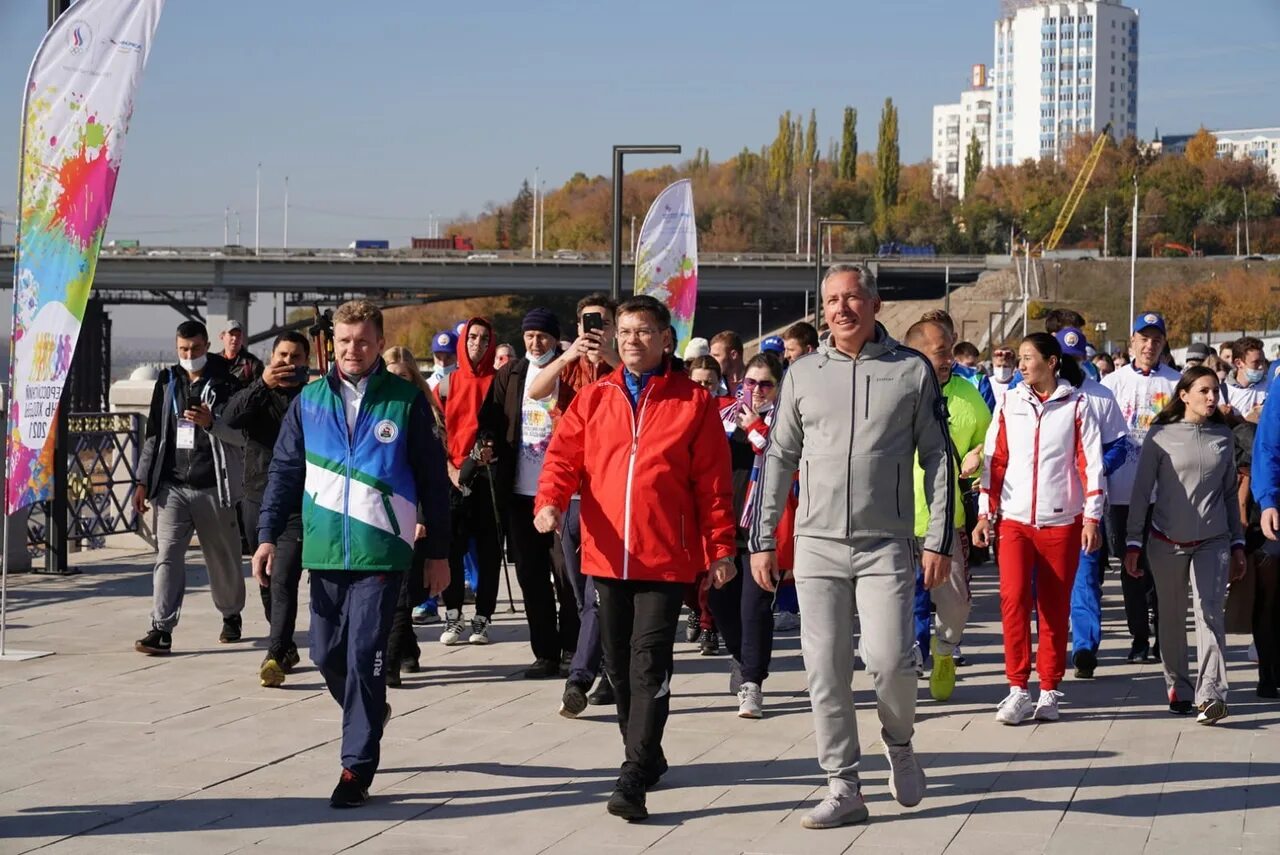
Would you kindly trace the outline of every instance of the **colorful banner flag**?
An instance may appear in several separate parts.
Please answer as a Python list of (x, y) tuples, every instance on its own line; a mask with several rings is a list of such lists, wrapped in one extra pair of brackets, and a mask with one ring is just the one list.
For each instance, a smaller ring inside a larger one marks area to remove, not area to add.
[(634, 294), (647, 294), (664, 303), (670, 311), (676, 340), (676, 354), (681, 355), (691, 336), (697, 297), (697, 236), (691, 182), (685, 178), (666, 187), (654, 202), (644, 220), (637, 245), (636, 256)]
[(49, 498), (54, 446), (54, 418), (75, 350), (118, 177), (124, 141), (137, 88), (165, 0), (79, 0), (55, 22), (35, 54), (24, 93), (19, 172), (18, 221), (10, 359), (6, 513)]

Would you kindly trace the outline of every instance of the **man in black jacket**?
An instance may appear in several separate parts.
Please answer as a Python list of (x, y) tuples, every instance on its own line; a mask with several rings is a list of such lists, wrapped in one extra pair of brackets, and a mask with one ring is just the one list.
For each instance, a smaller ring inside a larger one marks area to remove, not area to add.
[[(514, 549), (517, 577), (522, 593), (535, 661), (525, 672), (525, 678), (538, 679), (561, 677), (562, 656), (573, 653), (577, 643), (579, 620), (573, 592), (555, 570), (556, 546), (553, 534), (539, 534), (533, 527), (533, 501), (553, 426), (553, 413), (562, 412), (570, 396), (558, 381), (551, 395), (537, 400), (528, 396), (529, 385), (559, 354), (560, 323), (552, 311), (537, 307), (527, 314), (522, 324), (526, 356), (499, 369), (480, 413), (480, 428), (496, 438), (496, 457), (491, 467), (499, 506), (507, 510), (507, 529)], [(557, 598), (560, 604), (557, 621)]]
[(235, 508), (243, 489), (243, 435), (225, 424), (221, 414), (239, 386), (220, 357), (209, 353), (208, 329), (201, 323), (187, 320), (176, 328), (177, 364), (161, 371), (153, 391), (133, 501), (135, 512), (141, 517), (148, 511), (148, 499), (156, 505), (157, 558), (154, 573), (151, 630), (134, 645), (138, 652), (161, 656), (171, 652), (172, 630), (178, 623), (185, 591), (185, 555), (194, 533), (198, 534), (208, 573), (212, 598), (224, 621), (219, 640), (227, 644), (241, 640), (245, 585)]
[[(289, 407), (308, 380), (309, 340), (298, 331), (285, 331), (276, 338), (268, 366), (256, 380), (232, 397), (223, 414), (223, 420), (228, 426), (244, 431), (247, 439), (245, 467), (245, 496), (241, 503), (243, 527), (257, 547), (258, 518), (273, 451), (280, 428)], [(270, 642), (259, 672), (261, 686), (280, 687), (300, 658), (293, 638), (297, 613), (298, 588), (301, 575), (301, 506), (290, 511), (283, 535), (277, 543), (276, 571), (270, 576), (269, 585), (259, 586), (270, 630)]]

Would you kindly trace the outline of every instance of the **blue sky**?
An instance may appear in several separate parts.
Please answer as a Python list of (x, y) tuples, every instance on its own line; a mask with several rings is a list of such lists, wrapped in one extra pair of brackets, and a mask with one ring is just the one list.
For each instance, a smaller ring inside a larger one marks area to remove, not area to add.
[[(425, 231), (428, 212), (447, 217), (508, 198), (537, 165), (550, 187), (578, 171), (607, 174), (612, 143), (681, 143), (689, 154), (702, 145), (718, 160), (772, 139), (781, 111), (817, 108), (822, 151), (837, 132), (844, 105), (858, 107), (860, 146), (873, 148), (880, 106), (886, 95), (898, 102), (904, 160), (927, 159), (932, 104), (957, 99), (973, 62), (990, 62), (997, 0), (737, 2), (514, 2), (464, 3), (310, 0), (169, 0), (137, 101), (109, 235), (157, 244), (221, 243), (224, 205), (241, 211), (244, 244), (253, 242), (254, 166), (263, 162), (262, 245), (280, 245), (284, 175), (291, 176), (290, 245), (337, 246), (357, 237), (387, 237), (397, 244)], [(1280, 4), (1272, 0), (1236, 0), (1211, 6), (1190, 0), (1153, 0), (1141, 6), (1139, 125), (1142, 136), (1193, 130), (1198, 126), (1280, 126)], [(40, 0), (0, 0), (0, 115), (18, 119), (27, 66), (44, 29), (46, 4)], [(15, 193), (17, 123), (2, 122), (0, 131), (0, 207), (10, 239)]]

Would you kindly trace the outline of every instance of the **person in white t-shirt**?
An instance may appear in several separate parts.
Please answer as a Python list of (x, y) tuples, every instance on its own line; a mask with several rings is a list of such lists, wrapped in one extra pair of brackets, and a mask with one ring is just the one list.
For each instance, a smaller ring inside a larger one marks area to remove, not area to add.
[(1228, 374), (1222, 390), (1227, 406), (1223, 411), (1230, 427), (1246, 421), (1257, 424), (1268, 393), (1272, 375), (1268, 368), (1263, 342), (1253, 337), (1244, 337), (1234, 342), (1232, 349), (1232, 372)]
[(992, 351), (990, 381), (992, 391), (998, 404), (1000, 399), (1008, 390), (1013, 383), (1017, 358), (1012, 348), (1002, 345), (997, 347)]
[[(1167, 340), (1165, 321), (1159, 313), (1145, 312), (1135, 319), (1129, 348), (1131, 361), (1105, 378), (1102, 384), (1114, 394), (1128, 431), (1128, 449), (1125, 462), (1109, 476), (1107, 489), (1110, 505), (1107, 519), (1113, 555), (1124, 555), (1129, 503), (1142, 445), (1154, 418), (1172, 398), (1181, 374), (1161, 362)], [(1121, 578), (1127, 622), (1132, 641), (1128, 658), (1130, 662), (1160, 658), (1158, 639), (1153, 649), (1150, 641), (1153, 634), (1152, 615), (1156, 608), (1156, 594), (1144, 550), (1140, 557), (1141, 578), (1121, 572)]]
[(555, 536), (538, 532), (533, 526), (533, 502), (554, 426), (553, 412), (563, 412), (562, 385), (558, 378), (549, 396), (530, 398), (529, 385), (559, 356), (560, 324), (553, 311), (535, 307), (521, 323), (525, 356), (507, 364), (497, 372), (480, 415), (480, 431), (491, 435), (495, 443), (494, 473), (498, 506), (504, 509), (535, 660), (523, 675), (530, 679), (560, 678), (562, 658), (576, 648), (580, 620), (573, 594), (554, 570)]

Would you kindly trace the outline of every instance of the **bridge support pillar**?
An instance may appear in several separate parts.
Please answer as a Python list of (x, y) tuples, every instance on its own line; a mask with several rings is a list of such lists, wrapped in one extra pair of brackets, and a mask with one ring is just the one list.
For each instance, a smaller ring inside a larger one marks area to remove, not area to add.
[(249, 332), (248, 325), (249, 293), (243, 290), (219, 287), (215, 286), (206, 296), (206, 323), (211, 341), (212, 349), (220, 351), (221, 347), (218, 337), (229, 320), (239, 321), (247, 336)]

